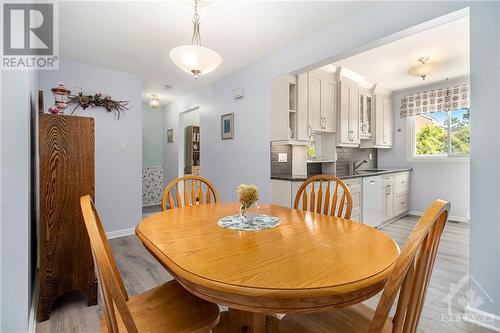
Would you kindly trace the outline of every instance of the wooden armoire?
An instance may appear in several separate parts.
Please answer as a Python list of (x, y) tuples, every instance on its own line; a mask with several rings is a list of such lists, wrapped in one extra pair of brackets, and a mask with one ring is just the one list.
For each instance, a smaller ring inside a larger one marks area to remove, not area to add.
[(80, 290), (86, 295), (88, 305), (97, 304), (97, 283), (89, 240), (85, 227), (80, 206), (80, 197), (87, 194), (95, 197), (94, 174), (95, 157), (94, 138), (94, 118), (45, 114), (39, 114), (39, 208), (40, 212), (39, 231), (40, 284), (37, 319), (43, 321), (49, 318), (52, 306), (55, 300), (64, 293), (75, 290)]

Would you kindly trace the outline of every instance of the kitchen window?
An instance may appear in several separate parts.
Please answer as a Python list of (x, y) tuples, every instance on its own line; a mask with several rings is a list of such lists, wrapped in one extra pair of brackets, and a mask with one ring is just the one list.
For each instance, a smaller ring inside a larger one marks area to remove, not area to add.
[(437, 161), (454, 162), (468, 159), (470, 148), (470, 108), (462, 108), (454, 110), (420, 114), (408, 117), (408, 159), (412, 161)]

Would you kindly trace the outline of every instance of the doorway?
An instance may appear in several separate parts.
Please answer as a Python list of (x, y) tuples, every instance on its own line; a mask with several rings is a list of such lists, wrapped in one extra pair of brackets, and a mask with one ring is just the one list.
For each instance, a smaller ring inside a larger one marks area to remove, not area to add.
[(190, 174), (199, 175), (199, 171), (201, 162), (200, 155), (201, 132), (200, 129), (200, 119), (199, 106), (179, 114), (179, 135), (178, 162), (178, 177)]

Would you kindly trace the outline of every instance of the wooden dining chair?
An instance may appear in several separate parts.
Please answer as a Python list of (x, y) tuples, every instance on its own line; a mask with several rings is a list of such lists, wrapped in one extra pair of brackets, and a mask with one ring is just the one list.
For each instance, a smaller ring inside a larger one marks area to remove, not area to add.
[[(279, 323), (279, 333), (304, 333), (308, 332), (321, 333), (325, 332), (334, 333), (378, 333), (382, 332), (401, 333), (415, 333), (417, 329), (440, 240), (450, 209), (450, 203), (440, 200), (436, 200), (429, 206), (412, 231), (403, 248), (385, 285), (381, 298), (375, 311), (360, 303), (350, 307), (330, 312), (290, 315), (285, 316)], [(399, 295), (394, 319), (389, 318), (389, 313), (399, 290)]]
[(100, 331), (113, 333), (124, 332), (134, 333), (139, 332), (209, 332), (219, 321), (219, 310), (218, 306), (203, 300), (188, 292), (174, 280), (165, 283), (136, 296), (129, 297), (127, 293), (98, 215), (90, 195), (82, 196), (80, 202), (85, 224), (89, 237), (99, 284), (99, 289), (104, 306), (104, 320), (101, 320)]
[[(349, 189), (345, 183), (336, 176), (328, 175), (316, 175), (306, 179), (297, 192), (294, 203), (294, 208), (329, 215), (349, 219), (352, 212), (352, 197)], [(309, 195), (307, 189), (310, 188)]]
[[(214, 203), (218, 203), (219, 199), (218, 193), (214, 185), (207, 179), (203, 177), (195, 175), (187, 175), (175, 179), (167, 185), (163, 192), (161, 201), (162, 209), (163, 210), (186, 206), (206, 203), (209, 204), (212, 202), (212, 197)], [(183, 189), (183, 195), (181, 195), (180, 187)], [(175, 194), (171, 193), (175, 186)], [(205, 195), (203, 190), (205, 186)]]

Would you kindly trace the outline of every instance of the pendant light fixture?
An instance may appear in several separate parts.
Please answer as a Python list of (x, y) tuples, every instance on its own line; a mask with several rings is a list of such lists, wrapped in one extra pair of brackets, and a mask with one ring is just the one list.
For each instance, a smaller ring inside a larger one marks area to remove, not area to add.
[(193, 74), (196, 80), (201, 75), (209, 73), (216, 69), (221, 64), (222, 60), (221, 56), (214, 50), (201, 46), (200, 25), (200, 17), (197, 12), (198, 2), (200, 0), (195, 0), (193, 22), (194, 28), (191, 45), (184, 45), (173, 48), (170, 52), (169, 55), (174, 64), (184, 71)]
[(417, 60), (421, 63), (421, 64), (410, 67), (407, 71), (408, 74), (421, 77), (424, 81), (426, 79), (427, 75), (433, 72), (439, 67), (439, 63), (437, 62), (428, 62), (430, 58), (428, 57), (422, 57)]

